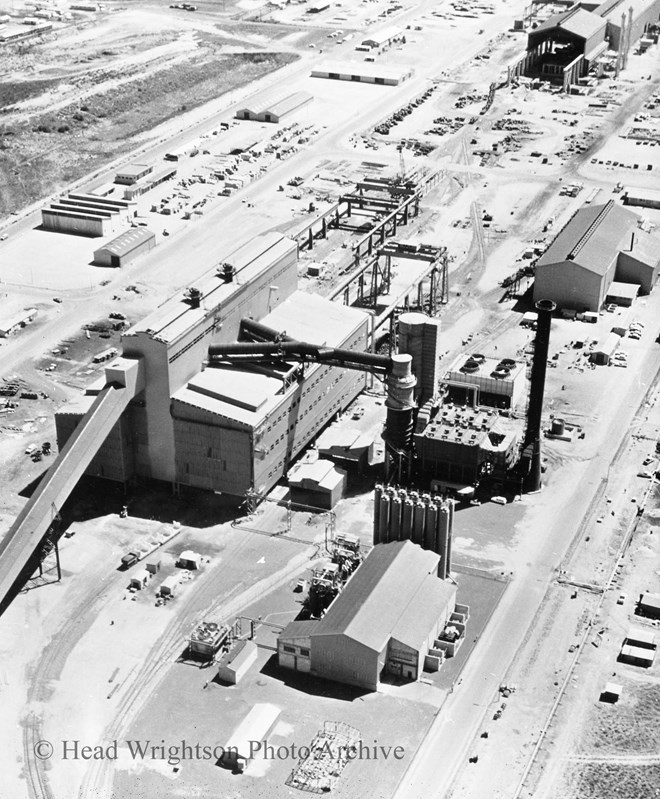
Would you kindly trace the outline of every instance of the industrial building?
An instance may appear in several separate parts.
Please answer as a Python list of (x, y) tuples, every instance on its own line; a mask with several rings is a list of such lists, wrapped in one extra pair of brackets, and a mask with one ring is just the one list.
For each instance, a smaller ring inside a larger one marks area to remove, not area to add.
[(446, 396), (451, 400), (474, 406), (488, 406), (504, 409), (514, 409), (524, 400), (526, 389), (526, 363), (509, 358), (491, 358), (479, 353), (474, 353), (468, 356), (460, 355), (449, 368), (442, 379), (442, 383), (446, 390)]
[(344, 424), (332, 424), (323, 431), (316, 441), (316, 448), (320, 457), (330, 460), (343, 468), (362, 472), (370, 463), (374, 450), (374, 442), (373, 437), (356, 429), (348, 427)]
[(362, 45), (370, 48), (379, 50), (395, 42), (399, 42), (405, 39), (405, 31), (400, 28), (390, 26), (377, 33), (372, 34), (361, 42)]
[(657, 281), (660, 262), (660, 241), (657, 236), (645, 232), (638, 227), (640, 216), (610, 201), (602, 205), (583, 205), (559, 233), (543, 255), (537, 260), (534, 285), (534, 299), (546, 298), (554, 301), (559, 308), (572, 310), (598, 312), (605, 303), (613, 281), (637, 285), (640, 294), (649, 294)]
[[(92, 460), (87, 473), (123, 482), (137, 475), (242, 497), (250, 490), (265, 493), (289, 470), (292, 461), (335, 414), (344, 409), (365, 386), (366, 374), (313, 364), (305, 368), (281, 361), (257, 368), (222, 364), (204, 369), (210, 343), (235, 341), (252, 319), (269, 328), (329, 346), (340, 346), (362, 352), (367, 348), (368, 314), (297, 290), (297, 244), (275, 232), (258, 237), (229, 256), (226, 263), (203, 276), (185, 296), (173, 298), (122, 335), (123, 356), (139, 365), (145, 377), (144, 388), (110, 430), (106, 440)], [(66, 406), (56, 416), (59, 447), (63, 446), (86, 411), (90, 409), (101, 387), (91, 387), (77, 406)], [(324, 318), (324, 331), (319, 330), (318, 318)]]
[(340, 62), (324, 64), (313, 68), (311, 72), (312, 77), (392, 86), (397, 85), (412, 77), (413, 73), (412, 68), (399, 65), (391, 66), (358, 62)]
[(424, 549), (434, 552), (440, 556), (438, 572), (441, 579), (446, 579), (450, 576), (454, 509), (454, 501), (435, 494), (421, 493), (417, 491), (377, 484), (375, 488), (374, 505), (374, 524), (373, 541), (374, 545), (396, 541), (410, 540)]
[[(456, 609), (456, 586), (438, 577), (440, 555), (423, 549), (409, 541), (399, 541), (375, 546), (347, 583), (321, 619), (290, 622), (278, 637), (278, 660), (279, 666), (375, 691), (386, 676), (412, 681), (420, 679), (425, 669), (436, 670), (443, 656), (441, 641)], [(458, 626), (467, 615), (460, 612), (455, 620)]]
[(43, 229), (65, 233), (94, 237), (108, 236), (130, 225), (136, 213), (135, 204), (129, 201), (117, 199), (113, 200), (93, 194), (72, 193), (62, 198), (41, 210)]
[(135, 227), (121, 234), (98, 249), (94, 251), (94, 263), (101, 266), (120, 268), (128, 263), (141, 254), (150, 250), (156, 245), (155, 234), (144, 227)]
[(120, 169), (115, 173), (114, 182), (118, 184), (132, 185), (153, 171), (153, 166), (143, 164), (131, 163)]
[(136, 197), (140, 196), (166, 181), (174, 177), (177, 173), (177, 168), (170, 165), (155, 172), (151, 172), (133, 184), (126, 186), (123, 193), (124, 200), (132, 200)]
[(271, 93), (262, 94), (252, 98), (247, 102), (246, 106), (236, 111), (235, 117), (239, 119), (278, 123), (285, 117), (309, 104), (313, 99), (313, 95), (303, 91), (299, 91), (283, 96), (275, 96)]
[(649, 33), (656, 34), (660, 15), (660, 0), (606, 0), (600, 4), (593, 2), (578, 2), (566, 10), (550, 17), (535, 28), (529, 31), (526, 54), (509, 74), (522, 74), (561, 83), (567, 91), (590, 71), (608, 51), (616, 51), (616, 75), (625, 68), (633, 45)]
[(290, 498), (294, 503), (321, 509), (331, 510), (345, 494), (347, 479), (347, 472), (338, 468), (331, 461), (320, 458), (313, 462), (296, 464), (288, 475), (288, 482), (290, 490)]
[(660, 191), (651, 189), (647, 189), (636, 187), (626, 187), (622, 195), (624, 205), (654, 208), (660, 208)]
[(502, 480), (517, 462), (522, 430), (517, 420), (501, 416), (497, 411), (484, 408), (470, 408), (449, 403), (440, 407), (437, 413), (422, 430), (414, 434), (415, 450), (420, 468), (434, 479), (448, 481), (464, 486), (474, 485), (486, 476)]

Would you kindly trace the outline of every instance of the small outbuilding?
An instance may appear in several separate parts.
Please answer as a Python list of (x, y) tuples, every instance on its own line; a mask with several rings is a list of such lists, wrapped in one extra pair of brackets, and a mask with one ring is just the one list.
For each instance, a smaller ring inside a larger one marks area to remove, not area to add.
[(139, 255), (152, 249), (155, 245), (155, 234), (144, 227), (135, 227), (121, 234), (98, 249), (94, 251), (94, 263), (101, 266), (118, 268), (124, 266)]
[(621, 662), (645, 668), (650, 668), (653, 664), (655, 656), (655, 650), (642, 647), (624, 644), (621, 650), (618, 660)]
[(189, 570), (199, 570), (201, 563), (201, 555), (190, 550), (186, 550), (181, 553), (177, 561), (176, 565), (181, 568)]
[(660, 618), (660, 594), (645, 592), (639, 599), (637, 610), (639, 614), (650, 618)]
[(331, 460), (319, 459), (315, 462), (300, 464), (289, 472), (288, 479), (292, 502), (331, 510), (343, 496), (346, 490), (347, 474), (345, 470), (337, 468)]
[(615, 704), (620, 699), (622, 691), (622, 686), (608, 681), (600, 695), (600, 701), (612, 704)]
[(265, 740), (275, 724), (280, 714), (280, 708), (272, 704), (266, 703), (259, 703), (252, 706), (247, 714), (227, 742), (219, 759), (219, 764), (242, 773), (247, 767), (254, 754), (254, 743)]
[(142, 569), (133, 574), (130, 580), (129, 587), (136, 590), (141, 590), (146, 587), (149, 581), (150, 577), (150, 573), (146, 569)]
[(152, 575), (153, 575), (159, 572), (161, 567), (161, 562), (160, 558), (153, 557), (148, 560), (145, 565), (146, 570)]
[(171, 575), (163, 581), (160, 587), (159, 592), (162, 597), (170, 597), (174, 596), (178, 588), (179, 584), (179, 577), (176, 575)]
[(640, 288), (638, 284), (613, 281), (608, 289), (606, 297), (606, 304), (612, 303), (624, 307), (630, 307), (638, 295)]
[(605, 340), (601, 342), (595, 347), (590, 356), (590, 362), (599, 365), (609, 365), (612, 358), (621, 341), (620, 336), (615, 333), (609, 333)]
[(257, 658), (258, 650), (255, 641), (241, 640), (219, 661), (217, 675), (220, 680), (226, 683), (236, 685), (248, 671)]

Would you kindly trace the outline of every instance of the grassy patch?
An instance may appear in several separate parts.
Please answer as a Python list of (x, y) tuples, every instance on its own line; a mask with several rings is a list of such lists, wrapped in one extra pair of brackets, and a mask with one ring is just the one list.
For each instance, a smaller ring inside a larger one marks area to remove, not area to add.
[(0, 128), (0, 214), (5, 214), (64, 188), (70, 182), (80, 178), (111, 160), (133, 149), (132, 137), (215, 98), (230, 90), (248, 83), (295, 60), (297, 56), (279, 53), (250, 52), (212, 56), (164, 69), (150, 76), (90, 97), (80, 106), (69, 106), (59, 112), (35, 116), (23, 125), (13, 124), (10, 130)]

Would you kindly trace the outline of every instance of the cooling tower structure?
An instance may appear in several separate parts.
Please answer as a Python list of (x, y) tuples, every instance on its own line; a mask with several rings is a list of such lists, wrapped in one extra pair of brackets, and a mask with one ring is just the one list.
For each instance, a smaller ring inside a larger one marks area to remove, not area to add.
[(409, 354), (412, 358), (412, 371), (417, 379), (415, 398), (420, 405), (437, 394), (440, 375), (439, 368), (440, 346), (440, 321), (421, 313), (409, 312), (400, 315), (398, 319), (398, 351), (402, 354)]
[(409, 540), (423, 548), (439, 554), (438, 576), (443, 579), (447, 579), (451, 569), (451, 557), (454, 505), (453, 500), (442, 499), (436, 495), (378, 484), (375, 489), (373, 545), (395, 541)]
[(521, 464), (523, 468), (524, 480), (524, 490), (528, 492), (539, 491), (542, 485), (541, 452), (541, 427), (543, 408), (543, 402), (552, 316), (557, 304), (550, 300), (540, 300), (536, 305), (538, 316), (534, 353), (532, 365), (527, 420)]

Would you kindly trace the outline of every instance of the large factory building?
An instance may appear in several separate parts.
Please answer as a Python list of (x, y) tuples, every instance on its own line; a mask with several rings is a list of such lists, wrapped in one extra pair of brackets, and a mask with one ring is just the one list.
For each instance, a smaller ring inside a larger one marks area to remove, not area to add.
[(567, 10), (552, 16), (529, 32), (526, 56), (517, 66), (516, 71), (548, 80), (563, 82), (566, 89), (571, 84), (576, 84), (609, 49), (617, 52), (617, 69), (625, 67), (632, 46), (650, 32), (656, 30), (660, 17), (660, 0), (605, 0), (605, 2), (578, 2)]
[(649, 294), (657, 281), (660, 262), (660, 242), (656, 236), (645, 232), (638, 227), (641, 217), (611, 201), (606, 204), (582, 207), (559, 233), (545, 253), (537, 260), (534, 285), (534, 300), (547, 299), (554, 301), (560, 309), (598, 312), (606, 301), (610, 287), (614, 281), (637, 285), (641, 294)]
[[(140, 362), (146, 386), (128, 406), (85, 473), (123, 481), (137, 476), (241, 495), (251, 488), (266, 492), (286, 471), (290, 461), (335, 413), (348, 405), (365, 385), (365, 375), (312, 365), (302, 376), (300, 366), (251, 369), (229, 366), (204, 369), (209, 344), (239, 340), (242, 320), (258, 320), (283, 333), (297, 335), (316, 343), (366, 350), (368, 315), (314, 296), (297, 292), (297, 243), (276, 233), (257, 237), (230, 255), (225, 263), (201, 277), (185, 294), (170, 300), (122, 336), (123, 357)], [(77, 406), (65, 408), (55, 416), (60, 450), (103, 386), (92, 386)], [(326, 321), (321, 332), (317, 320)]]
[(440, 555), (420, 548), (409, 540), (376, 545), (320, 620), (292, 621), (278, 637), (278, 661), (280, 666), (376, 691), (383, 676), (390, 675), (407, 680), (416, 680), (421, 677), (429, 654), (433, 652), (456, 607), (456, 586), (438, 577)]
[[(308, 442), (366, 386), (366, 373), (312, 364), (301, 381), (299, 364), (290, 364), (284, 372), (279, 361), (271, 367), (263, 364), (257, 369), (228, 365), (214, 367), (197, 374), (172, 397), (176, 459), (176, 482), (243, 496), (251, 486), (261, 493), (276, 483)], [(367, 316), (362, 312), (298, 291), (261, 320), (263, 325), (297, 339), (333, 347), (364, 351), (367, 347)], [(319, 331), (320, 318), (324, 324)]]

